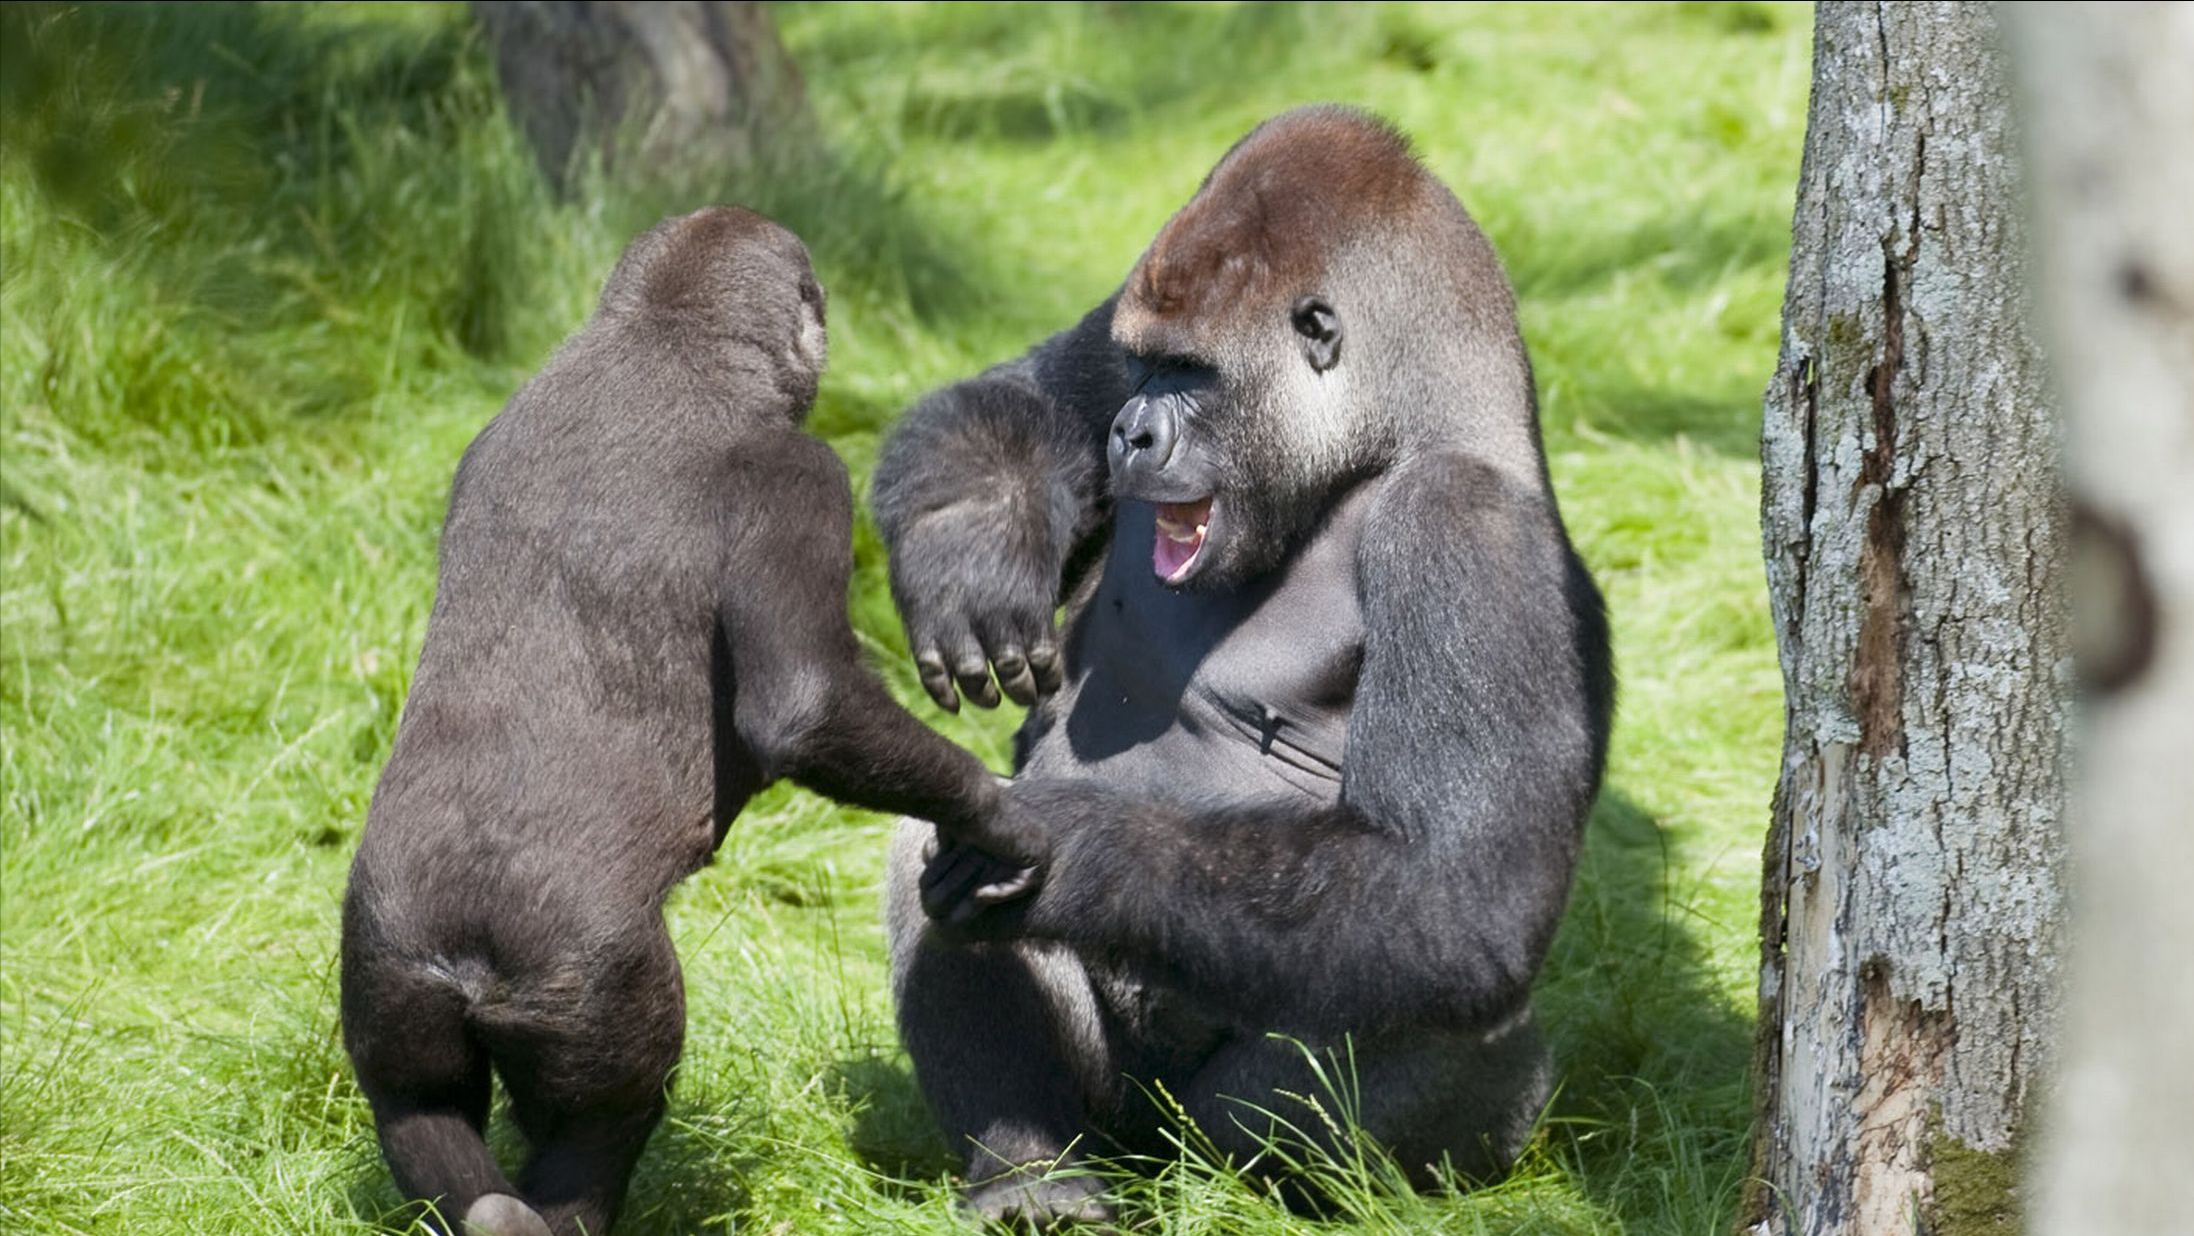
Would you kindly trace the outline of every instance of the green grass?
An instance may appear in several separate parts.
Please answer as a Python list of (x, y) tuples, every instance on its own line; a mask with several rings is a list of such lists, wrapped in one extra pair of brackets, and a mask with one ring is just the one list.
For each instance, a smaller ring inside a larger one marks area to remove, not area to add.
[[(11, 1233), (357, 1233), (402, 1220), (338, 1043), (332, 996), (339, 889), (418, 652), (446, 483), (462, 446), (585, 310), (620, 243), (645, 221), (713, 197), (755, 203), (807, 237), (832, 296), (833, 363), (813, 422), (863, 478), (889, 420), (924, 389), (1021, 349), (1108, 291), (1230, 141), (1263, 116), (1308, 99), (1358, 101), (1397, 119), (1487, 227), (1519, 286), (1556, 480), (1577, 538), (1610, 596), (1625, 691), (1610, 776), (1574, 902), (1540, 990), (1564, 1085), (1541, 1139), (1510, 1181), (1465, 1197), (1406, 1197), (1349, 1168), (1338, 1221), (1293, 1218), (1194, 1156), (1131, 1188), (1137, 1214), (1165, 1232), (1724, 1233), (1743, 1174), (1758, 852), (1776, 760), (1780, 696), (1755, 534), (1757, 394), (1771, 368), (1806, 82), (1806, 10), (1779, 6), (1042, 6), (812, 5), (779, 10), (831, 148), (798, 174), (551, 199), (500, 111), (484, 55), (459, 6), (7, 6), (0, 26), (0, 1106), (0, 1227)], [(924, 1114), (891, 1030), (877, 902), (884, 822), (782, 789), (758, 802), (671, 907), (691, 990), (690, 1051), (623, 1232), (949, 1232), (951, 1154)], [(853, 614), (903, 698), (916, 699), (873, 532), (862, 528)], [(941, 728), (1002, 767), (1012, 713), (952, 719)]]

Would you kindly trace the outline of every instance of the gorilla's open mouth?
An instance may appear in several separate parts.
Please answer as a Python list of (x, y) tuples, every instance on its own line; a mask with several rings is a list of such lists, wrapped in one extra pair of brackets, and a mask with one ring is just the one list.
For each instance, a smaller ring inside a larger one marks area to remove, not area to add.
[(1212, 516), (1212, 498), (1207, 497), (1193, 502), (1157, 504), (1153, 550), (1153, 569), (1158, 578), (1169, 585), (1185, 581), (1195, 569), (1206, 541)]

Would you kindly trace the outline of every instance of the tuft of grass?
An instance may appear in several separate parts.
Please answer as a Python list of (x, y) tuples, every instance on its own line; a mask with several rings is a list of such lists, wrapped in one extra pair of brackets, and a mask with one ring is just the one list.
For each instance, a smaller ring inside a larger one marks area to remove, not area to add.
[[(1160, 1232), (1723, 1233), (1743, 1170), (1758, 848), (1776, 759), (1780, 697), (1754, 528), (1757, 393), (1771, 365), (1808, 65), (1803, 6), (854, 5), (782, 5), (777, 20), (804, 72), (828, 148), (794, 166), (635, 186), (596, 176), (567, 203), (548, 193), (504, 112), (463, 5), (17, 4), (0, 7), (0, 1229), (28, 1234), (407, 1231), (338, 1042), (333, 1001), (336, 911), (349, 854), (393, 732), (431, 600), (436, 530), (454, 460), (471, 435), (586, 312), (615, 252), (646, 221), (714, 199), (754, 204), (803, 234), (831, 291), (833, 363), (812, 423), (864, 479), (890, 420), (925, 389), (1018, 351), (1106, 293), (1222, 151), (1259, 119), (1299, 101), (1351, 100), (1395, 118), (1487, 227), (1517, 281), (1563, 510), (1609, 595), (1625, 689), (1609, 784), (1539, 997), (1563, 1086), (1526, 1161), (1495, 1186), (1413, 1195), (1370, 1150), (1306, 1164), (1340, 1204), (1325, 1220), (1288, 1214), (1234, 1167), (1196, 1149), (1123, 1182), (1131, 1214)], [(884, 822), (782, 789), (758, 800), (670, 909), (690, 988), (690, 1043), (670, 1115), (643, 1163), (623, 1232), (951, 1232), (953, 1155), (924, 1112), (891, 1028), (877, 900)], [(862, 525), (851, 613), (878, 664), (908, 702), (918, 701), (872, 528)], [(1003, 768), (1013, 712), (935, 721)], [(1285, 1115), (1347, 1124), (1340, 1100)]]

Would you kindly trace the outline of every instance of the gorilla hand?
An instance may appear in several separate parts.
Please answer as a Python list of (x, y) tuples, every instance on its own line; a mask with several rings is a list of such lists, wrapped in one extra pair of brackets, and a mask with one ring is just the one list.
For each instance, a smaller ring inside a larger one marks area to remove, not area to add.
[[(977, 842), (971, 834), (940, 828), (918, 881), (922, 908), (947, 937), (970, 941), (1003, 939), (1027, 935), (1042, 892), (1069, 836), (1093, 817), (1120, 819), (1140, 818), (1144, 805), (1092, 779), (1033, 776), (1000, 781), (999, 803), (989, 816), (1000, 842), (996, 847)], [(1040, 909), (1048, 915), (1059, 907), (1048, 903)], [(1054, 903), (1062, 886), (1054, 884)]]
[(1031, 899), (1042, 886), (1043, 866), (1019, 866), (1012, 860), (997, 858), (968, 843), (940, 835), (941, 844), (931, 856), (919, 879), (921, 903), (925, 912), (948, 936), (969, 940), (995, 939), (1013, 936)]
[(957, 713), (962, 695), (982, 708), (995, 708), (1003, 694), (1026, 707), (1062, 685), (1063, 669), (1052, 619), (1058, 572), (1050, 547), (1018, 533), (1008, 512), (968, 501), (923, 515), (903, 528), (891, 562), (892, 590), (905, 624), (923, 685), (940, 708)]
[(1042, 867), (1050, 858), (1051, 839), (1047, 830), (1048, 813), (1030, 808), (1027, 795), (1017, 790), (1012, 779), (993, 776), (975, 812), (938, 823), (937, 841), (929, 857), (936, 858), (937, 851), (966, 846), (994, 862), (1002, 870), (1030, 870)]
[(1000, 782), (994, 807), (976, 828), (939, 830), (918, 885), (925, 913), (955, 935), (973, 939), (1009, 934), (1042, 882), (1051, 851), (1051, 839), (1041, 823), (1049, 817), (1028, 807), (1026, 794), (1011, 782)]
[[(926, 689), (941, 708), (957, 712), (961, 693), (981, 707), (994, 707), (1003, 693), (1026, 706), (1062, 686), (1065, 672), (1052, 620), (1075, 548), (1102, 529), (1101, 494), (1105, 435), (1120, 404), (1121, 367), (1115, 349), (1100, 353), (1110, 364), (1079, 368), (1103, 371), (1086, 398), (1064, 407), (1036, 383), (1040, 352), (930, 395), (904, 417), (878, 462), (872, 498), (877, 524), (889, 551), (892, 590)], [(1090, 314), (1072, 337), (1104, 342), (1108, 309)]]

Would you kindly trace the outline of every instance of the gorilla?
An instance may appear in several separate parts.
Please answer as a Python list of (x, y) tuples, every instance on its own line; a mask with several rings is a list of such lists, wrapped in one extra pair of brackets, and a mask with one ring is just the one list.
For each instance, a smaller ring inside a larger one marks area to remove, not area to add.
[(1615, 689), (1602, 599), (1569, 542), (1550, 486), (1512, 294), (1488, 240), (1394, 129), (1357, 111), (1324, 105), (1270, 119), (1235, 146), (1160, 233), (1114, 296), (1030, 353), (921, 400), (889, 440), (873, 486), (895, 593), (925, 685), (940, 705), (1034, 703), (1017, 738), (1014, 800), (1039, 837), (1005, 859), (907, 825), (894, 838), (887, 898), (899, 1023), (921, 1090), (966, 1158), (967, 1204), (981, 1216), (1045, 1224), (1110, 1214), (1089, 1174), (1045, 1175), (1093, 1150), (1167, 1153), (1160, 1092), (1224, 1153), (1247, 1159), (1281, 1120), (1323, 1128), (1298, 1097), (1322, 1091), (1312, 1061), (1347, 1056), (1359, 1124), (1422, 1182), (1444, 1166), (1470, 1178), (1506, 1170), (1550, 1095), (1550, 1068), (1529, 995), (1562, 911), (1604, 762)]
[[(616, 1216), (634, 1163), (660, 1115), (685, 1028), (681, 972), (660, 913), (670, 887), (708, 861), (748, 798), (780, 777), (864, 807), (918, 816), (1012, 854), (1000, 779), (899, 707), (862, 664), (846, 611), (852, 508), (847, 472), (826, 445), (800, 432), (825, 362), (824, 299), (800, 240), (748, 210), (715, 207), (662, 223), (633, 242), (608, 280), (595, 316), (470, 444), (456, 473), (441, 544), (439, 585), (412, 691), (354, 863), (343, 915), (341, 1008), (344, 1036), (398, 1186), (471, 1233), (512, 1236), (603, 1232)], [(515, 1187), (482, 1142), (492, 1071), (500, 1076), (532, 1155)]]

